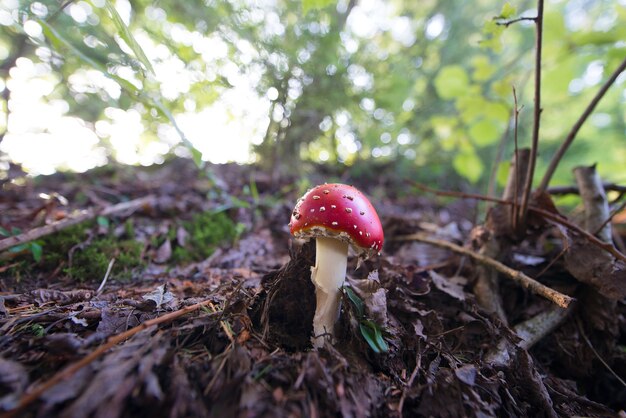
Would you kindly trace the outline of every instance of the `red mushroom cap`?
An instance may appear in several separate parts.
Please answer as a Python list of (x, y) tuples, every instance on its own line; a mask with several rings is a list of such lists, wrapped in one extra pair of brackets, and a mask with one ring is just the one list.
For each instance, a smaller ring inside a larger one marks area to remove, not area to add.
[(310, 238), (320, 236), (331, 237), (343, 240), (351, 244), (361, 254), (370, 255), (381, 252), (384, 240), (383, 229), (376, 211), (365, 195), (352, 186), (341, 184), (324, 184), (315, 187), (307, 192), (298, 202), (293, 210), (289, 226), (291, 234), (298, 238)]

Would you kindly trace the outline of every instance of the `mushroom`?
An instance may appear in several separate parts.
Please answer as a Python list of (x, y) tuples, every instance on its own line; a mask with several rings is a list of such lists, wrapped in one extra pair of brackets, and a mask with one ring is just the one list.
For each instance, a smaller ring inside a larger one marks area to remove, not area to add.
[(340, 300), (340, 289), (344, 282), (347, 266), (349, 244), (363, 258), (379, 253), (383, 246), (384, 236), (379, 217), (367, 197), (354, 187), (342, 184), (322, 184), (311, 189), (300, 198), (293, 211), (289, 225), (291, 234), (298, 238), (305, 239), (316, 238), (316, 264), (311, 269), (311, 277), (316, 289), (316, 309), (314, 317), (312, 342), (314, 347), (322, 347), (325, 340), (333, 341), (334, 325), (339, 316)]

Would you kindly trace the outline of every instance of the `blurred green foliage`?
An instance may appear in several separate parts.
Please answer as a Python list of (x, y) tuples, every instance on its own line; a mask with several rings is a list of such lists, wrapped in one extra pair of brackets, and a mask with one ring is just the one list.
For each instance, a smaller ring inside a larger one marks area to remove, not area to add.
[[(176, 124), (176, 116), (192, 109), (201, 110), (218, 102), (239, 80), (233, 73), (253, 82), (257, 96), (267, 98), (267, 123), (263, 140), (253, 146), (257, 161), (280, 172), (295, 172), (305, 161), (352, 166), (364, 161), (395, 162), (394, 167), (414, 167), (427, 179), (445, 175), (485, 186), (494, 167), (499, 143), (506, 140), (504, 161), (512, 154), (513, 87), (517, 92), (520, 106), (519, 145), (528, 146), (532, 122), (534, 23), (525, 20), (506, 27), (497, 20), (535, 16), (535, 2), (483, 0), (464, 2), (445, 0), (407, 1), (349, 0), (258, 1), (188, 0), (179, 3), (142, 0), (38, 1), (0, 0), (0, 77), (4, 88), (4, 113), (9, 114), (11, 70), (22, 57), (44, 65), (57, 82), (47, 100), (67, 102), (69, 114), (82, 118), (89, 126), (107, 118), (105, 108), (134, 109), (141, 114), (146, 142), (159, 141), (161, 126)], [(538, 170), (539, 174), (601, 84), (626, 55), (626, 7), (623, 1), (547, 0), (544, 21), (543, 107)], [(555, 178), (556, 183), (569, 182), (571, 166), (599, 162), (599, 170), (607, 180), (626, 181), (626, 147), (623, 140), (626, 130), (625, 78), (621, 76), (583, 128)], [(118, 96), (95, 82), (89, 89), (76, 87), (72, 75), (94, 68), (119, 85)], [(173, 68), (171, 76), (189, 81), (177, 91), (164, 92), (162, 72), (165, 64)], [(34, 22), (43, 29), (39, 36), (32, 28)]]

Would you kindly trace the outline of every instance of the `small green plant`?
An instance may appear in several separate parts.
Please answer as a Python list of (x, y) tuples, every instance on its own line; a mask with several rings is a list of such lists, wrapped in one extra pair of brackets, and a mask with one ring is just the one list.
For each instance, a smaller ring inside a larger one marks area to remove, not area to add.
[(30, 327), (30, 332), (37, 337), (42, 337), (46, 334), (45, 329), (42, 325), (38, 324), (32, 324)]
[[(13, 253), (20, 253), (26, 251), (31, 253), (34, 260), (38, 263), (42, 258), (43, 248), (39, 240), (26, 243), (22, 244), (9, 248), (8, 252)], [(20, 234), (21, 230), (18, 228), (12, 228), (11, 233), (4, 228), (0, 227), (0, 236), (5, 237), (15, 236)]]
[(383, 353), (388, 351), (388, 345), (383, 336), (383, 331), (379, 325), (365, 316), (365, 307), (364, 303), (358, 295), (349, 287), (344, 286), (343, 291), (351, 302), (357, 315), (357, 319), (359, 320), (360, 332), (364, 339), (373, 351), (378, 354)]

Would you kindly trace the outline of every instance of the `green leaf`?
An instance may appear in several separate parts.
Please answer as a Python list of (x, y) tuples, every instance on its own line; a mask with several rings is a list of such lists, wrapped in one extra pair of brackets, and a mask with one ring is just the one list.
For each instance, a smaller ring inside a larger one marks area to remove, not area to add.
[(197, 167), (201, 168), (203, 166), (202, 153), (196, 148), (191, 145), (186, 143), (187, 145), (192, 147), (191, 150), (192, 158)]
[(460, 65), (451, 65), (443, 68), (437, 75), (434, 81), (435, 87), (439, 96), (446, 100), (457, 98), (465, 94), (468, 90), (469, 80), (467, 73)]
[(322, 9), (334, 3), (334, 0), (302, 0), (302, 6), (303, 14), (306, 15), (309, 11)]
[(508, 19), (515, 15), (516, 13), (516, 8), (508, 2), (503, 5), (503, 6), (499, 17), (503, 19)]
[(483, 164), (480, 158), (478, 157), (473, 149), (468, 149), (458, 153), (454, 158), (453, 162), (453, 166), (457, 173), (468, 180), (473, 183), (477, 182), (481, 177), (483, 170)]
[(469, 134), (475, 144), (479, 146), (483, 146), (490, 145), (497, 141), (499, 134), (498, 130), (494, 123), (487, 119), (482, 119), (471, 126), (469, 130)]
[(0, 235), (7, 237), (11, 236), (10, 232), (4, 228), (0, 226)]
[(28, 244), (19, 244), (8, 249), (7, 251), (11, 253), (18, 253), (23, 251), (28, 248)]
[(110, 0), (105, 0), (105, 5), (110, 14), (113, 21), (119, 32), (120, 36), (132, 50), (136, 57), (145, 67), (149, 71), (153, 74), (155, 73), (150, 61), (141, 47), (132, 34), (128, 27), (124, 22), (114, 6)]
[(106, 217), (102, 216), (98, 216), (96, 220), (97, 220), (97, 224), (101, 227), (106, 228), (108, 229), (110, 224), (108, 219)]
[(388, 346), (382, 335), (380, 327), (375, 323), (371, 321), (367, 320), (361, 322), (360, 327), (361, 333), (365, 340), (375, 353), (379, 354), (388, 351)]
[(128, 81), (116, 75), (109, 73), (105, 66), (94, 59), (85, 54), (78, 48), (66, 39), (57, 31), (45, 21), (41, 19), (37, 19), (37, 22), (42, 26), (43, 34), (59, 52), (64, 47), (68, 49), (86, 64), (99, 71), (119, 84), (123, 89), (141, 99), (141, 93), (137, 87)]
[(38, 243), (33, 241), (30, 245), (30, 249), (34, 259), (36, 262), (40, 262), (42, 258), (43, 250), (42, 246)]
[(344, 292), (354, 306), (356, 311), (357, 311), (358, 318), (362, 318), (364, 315), (364, 303), (359, 296), (358, 297), (352, 288), (344, 286)]

